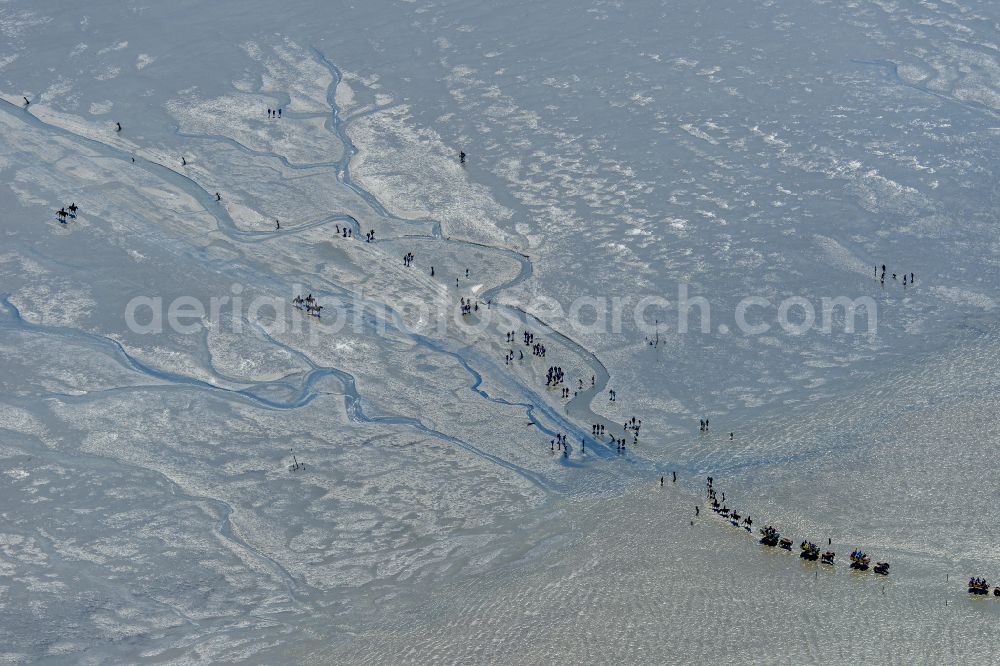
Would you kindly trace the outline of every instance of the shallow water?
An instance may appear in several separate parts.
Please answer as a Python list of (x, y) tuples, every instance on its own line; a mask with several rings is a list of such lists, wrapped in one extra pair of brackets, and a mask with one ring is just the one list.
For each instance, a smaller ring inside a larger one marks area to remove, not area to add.
[[(996, 10), (989, 3), (832, 3), (504, 5), (460, 2), (384, 2), (355, 7), (227, 3), (66, 10), (13, 0), (0, 7), (0, 232), (0, 473), (0, 623), (3, 661), (506, 662), (991, 661), (988, 639), (1000, 605), (964, 594), (965, 579), (997, 573), (995, 445), (998, 253), (993, 169), (1000, 95)], [(707, 510), (701, 487), (709, 474), (737, 508), (799, 540), (832, 541), (839, 559), (833, 570), (766, 549)], [(181, 298), (221, 299), (221, 318), (201, 317), (197, 332), (144, 334), (125, 325), (133, 297)], [(826, 297), (872, 298), (878, 313), (873, 330), (823, 332), (820, 303)], [(622, 327), (583, 326), (567, 314), (576, 298), (621, 299)], [(777, 303), (790, 296), (816, 307), (817, 325), (796, 335), (776, 325)], [(601, 423), (616, 437), (631, 416), (643, 419), (641, 440), (624, 451), (588, 436), (588, 424)], [(736, 306), (746, 296), (766, 298), (767, 333), (749, 335), (737, 325)], [(888, 579), (846, 571), (846, 555), (857, 547), (893, 564)], [(646, 313), (659, 321), (652, 347), (631, 308), (649, 295), (672, 301)], [(510, 329), (533, 331), (548, 350), (544, 360), (504, 340)], [(681, 332), (681, 285), (711, 308)], [(317, 321), (288, 305), (297, 294), (311, 293), (328, 308)], [(460, 297), (492, 302), (460, 326), (450, 320)], [(544, 385), (549, 365), (565, 368), (573, 398)], [(875, 280), (871, 269), (882, 264), (917, 281)], [(444, 327), (414, 314), (414, 304), (450, 315)], [(81, 213), (63, 226), (51, 214), (73, 200)], [(567, 456), (551, 448), (556, 433), (567, 434)]]

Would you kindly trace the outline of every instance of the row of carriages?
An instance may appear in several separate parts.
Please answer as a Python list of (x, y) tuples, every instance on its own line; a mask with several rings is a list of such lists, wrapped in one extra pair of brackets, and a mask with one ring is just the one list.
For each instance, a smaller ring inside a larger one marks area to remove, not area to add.
[[(820, 549), (815, 543), (804, 539), (799, 545), (800, 558), (810, 561), (821, 561), (822, 565), (835, 566), (836, 553), (832, 551), (826, 551), (821, 554)], [(850, 568), (860, 571), (867, 571), (871, 568), (875, 574), (888, 576), (890, 566), (888, 562), (876, 562), (872, 568), (870, 557), (865, 553), (856, 549), (850, 556)], [(769, 547), (777, 547), (791, 552), (793, 543), (791, 539), (783, 538), (774, 526), (765, 526), (759, 530), (761, 537), (759, 541), (762, 545)]]

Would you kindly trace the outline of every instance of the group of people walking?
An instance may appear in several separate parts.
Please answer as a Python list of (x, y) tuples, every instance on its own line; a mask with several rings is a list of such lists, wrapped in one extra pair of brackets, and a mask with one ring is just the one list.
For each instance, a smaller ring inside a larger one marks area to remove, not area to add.
[(636, 417), (632, 417), (630, 420), (626, 420), (623, 425), (623, 429), (626, 433), (632, 430), (633, 436), (633, 445), (638, 445), (639, 434), (642, 423), (641, 419), (637, 419)]
[[(880, 274), (878, 265), (875, 266), (875, 277), (880, 280), (880, 282), (884, 287), (886, 275), (886, 265), (882, 263), (881, 268), (881, 274)], [(915, 276), (913, 272), (909, 272), (909, 276), (905, 273), (902, 273), (902, 283), (905, 288), (908, 284), (907, 279), (909, 277), (909, 285), (913, 285), (915, 282)], [(898, 280), (897, 273), (891, 273), (891, 277), (894, 281)]]
[[(514, 351), (509, 349), (505, 357), (505, 364), (508, 365), (513, 362), (514, 358)], [(523, 360), (524, 356), (523, 351), (518, 350), (518, 354), (519, 356), (518, 360)]]
[(565, 435), (558, 433), (555, 438), (550, 442), (550, 452), (562, 451), (564, 457), (568, 457), (568, 447)]
[(470, 315), (473, 311), (478, 312), (479, 308), (478, 305), (478, 301), (474, 301), (470, 298), (460, 297), (460, 311), (463, 316)]

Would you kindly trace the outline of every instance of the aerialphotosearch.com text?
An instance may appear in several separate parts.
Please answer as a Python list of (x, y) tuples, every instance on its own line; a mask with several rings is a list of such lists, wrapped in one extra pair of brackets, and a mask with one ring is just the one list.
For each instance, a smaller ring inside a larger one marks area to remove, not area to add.
[(129, 331), (140, 334), (197, 334), (206, 329), (240, 334), (248, 327), (265, 327), (269, 334), (304, 333), (315, 339), (349, 330), (355, 334), (392, 329), (416, 334), (445, 336), (454, 331), (465, 336), (488, 330), (510, 331), (525, 328), (525, 315), (558, 327), (565, 333), (594, 334), (690, 335), (737, 334), (744, 336), (826, 334), (877, 335), (877, 302), (869, 296), (827, 296), (811, 299), (796, 294), (779, 298), (751, 294), (715, 305), (705, 296), (691, 294), (688, 284), (678, 284), (674, 299), (659, 295), (629, 297), (580, 295), (566, 302), (547, 296), (533, 296), (521, 302), (505, 296), (499, 303), (443, 288), (430, 295), (368, 298), (362, 292), (348, 297), (309, 293), (304, 287), (295, 286), (287, 296), (250, 292), (239, 283), (232, 285), (228, 293), (205, 298), (183, 295), (168, 298), (150, 295), (133, 297), (127, 304), (124, 315)]

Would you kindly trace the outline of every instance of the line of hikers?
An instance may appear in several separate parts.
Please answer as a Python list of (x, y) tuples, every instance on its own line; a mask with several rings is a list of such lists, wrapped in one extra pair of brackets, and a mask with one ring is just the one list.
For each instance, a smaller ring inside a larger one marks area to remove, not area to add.
[[(875, 267), (875, 277), (880, 280), (880, 283), (884, 286), (886, 274), (886, 264), (881, 264), (881, 274), (880, 276), (878, 264)], [(911, 285), (915, 284), (915, 277), (913, 272), (909, 272), (909, 284)], [(907, 273), (902, 273), (902, 283), (905, 288), (907, 285)], [(897, 280), (897, 273), (891, 273), (892, 280)]]

